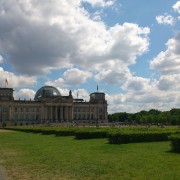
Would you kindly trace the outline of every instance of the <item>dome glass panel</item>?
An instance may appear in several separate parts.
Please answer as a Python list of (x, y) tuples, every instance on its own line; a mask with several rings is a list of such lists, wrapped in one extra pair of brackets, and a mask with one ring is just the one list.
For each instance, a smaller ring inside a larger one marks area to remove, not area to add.
[(55, 87), (51, 86), (43, 86), (45, 87), (41, 87), (36, 93), (34, 99), (36, 101), (41, 99), (43, 97), (41, 96), (51, 97), (56, 96), (60, 96), (61, 95), (59, 91)]

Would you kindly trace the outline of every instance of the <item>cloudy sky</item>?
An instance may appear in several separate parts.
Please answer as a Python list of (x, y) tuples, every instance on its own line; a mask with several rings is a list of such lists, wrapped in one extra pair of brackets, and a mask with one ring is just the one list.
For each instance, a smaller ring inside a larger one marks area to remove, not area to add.
[(96, 91), (98, 86), (98, 90), (106, 93), (106, 98), (109, 104), (108, 109), (109, 113), (118, 112), (134, 112), (152, 109), (167, 110), (180, 107), (180, 1), (174, 0), (159, 0), (153, 1), (133, 0), (0, 0), (0, 86), (4, 88), (6, 77), (8, 80), (8, 87), (12, 87), (15, 90), (14, 95), (16, 99), (20, 98), (33, 99), (36, 92), (40, 87), (47, 85), (51, 85), (59, 89), (62, 95), (67, 95), (71, 88), (75, 99), (78, 91), (78, 96), (87, 100), (89, 99), (89, 94)]

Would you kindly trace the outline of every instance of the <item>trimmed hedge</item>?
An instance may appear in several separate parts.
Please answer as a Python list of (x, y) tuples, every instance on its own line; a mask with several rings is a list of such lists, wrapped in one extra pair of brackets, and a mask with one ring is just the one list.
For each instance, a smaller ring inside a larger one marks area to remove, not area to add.
[(174, 134), (170, 136), (169, 135), (169, 139), (171, 142), (172, 151), (180, 153), (180, 134)]
[(75, 139), (87, 139), (104, 138), (108, 138), (110, 144), (134, 143), (139, 142), (148, 142), (165, 141), (169, 140), (168, 138), (171, 134), (175, 134), (179, 133), (180, 135), (180, 129), (174, 128), (176, 127), (159, 128), (155, 128), (135, 127), (115, 128), (107, 127), (98, 127), (100, 128), (92, 127), (52, 127), (32, 126), (18, 126), (14, 127), (9, 127), (5, 128), (8, 129), (18, 131), (34, 133), (49, 134), (53, 134), (57, 136), (75, 136)]
[(55, 132), (55, 135), (58, 136), (75, 136), (75, 133), (77, 129), (62, 129), (58, 130), (58, 128)]
[(30, 133), (40, 133), (44, 135), (49, 135), (53, 134), (57, 136), (73, 136), (75, 135), (75, 131), (79, 128), (73, 127), (38, 127), (34, 126), (36, 127), (31, 126), (25, 127), (21, 126), (23, 127), (10, 127), (6, 128), (6, 129), (18, 131)]
[(171, 134), (175, 134), (179, 132), (180, 131), (173, 131), (175, 130), (169, 131), (171, 130), (168, 130), (164, 131), (134, 131), (129, 131), (113, 132), (108, 134), (109, 142), (111, 144), (120, 144), (129, 143), (146, 142), (155, 142), (162, 141), (166, 141), (170, 140), (168, 138)]
[(89, 130), (83, 129), (85, 130), (80, 130), (75, 132), (75, 139), (88, 139), (103, 138), (107, 138), (107, 129), (93, 129)]

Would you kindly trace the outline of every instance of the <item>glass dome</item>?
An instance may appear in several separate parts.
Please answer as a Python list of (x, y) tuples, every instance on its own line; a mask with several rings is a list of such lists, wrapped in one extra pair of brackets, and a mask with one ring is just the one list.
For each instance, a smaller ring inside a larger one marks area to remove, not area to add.
[(60, 96), (61, 95), (59, 91), (55, 87), (51, 86), (43, 86), (45, 87), (41, 87), (36, 93), (34, 99), (36, 101), (40, 99), (41, 99), (42, 96), (52, 97), (53, 96)]

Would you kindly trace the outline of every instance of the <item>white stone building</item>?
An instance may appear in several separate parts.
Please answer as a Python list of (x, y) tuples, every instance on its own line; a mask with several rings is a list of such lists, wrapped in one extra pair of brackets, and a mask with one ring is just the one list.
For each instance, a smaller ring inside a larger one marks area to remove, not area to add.
[(62, 124), (60, 123), (82, 124), (93, 125), (101, 123), (107, 123), (108, 119), (107, 106), (107, 102), (105, 99), (105, 94), (101, 92), (95, 92), (90, 94), (90, 100), (87, 102), (82, 99), (74, 99), (70, 90), (68, 96), (61, 96), (60, 92), (54, 87), (50, 86), (44, 86), (37, 91), (34, 100), (15, 100), (13, 96), (13, 88), (0, 88), (0, 126), (19, 125), (25, 125), (55, 123)]

